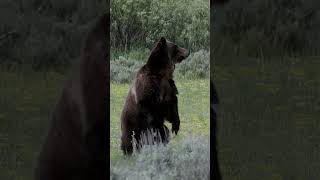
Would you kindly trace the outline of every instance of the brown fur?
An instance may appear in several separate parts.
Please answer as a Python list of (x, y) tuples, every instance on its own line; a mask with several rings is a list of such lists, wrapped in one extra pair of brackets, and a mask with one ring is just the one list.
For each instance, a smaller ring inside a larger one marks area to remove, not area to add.
[(71, 78), (67, 81), (53, 115), (52, 123), (45, 141), (43, 145), (35, 175), (35, 180), (84, 180), (107, 179), (107, 141), (108, 125), (107, 120), (109, 115), (107, 111), (108, 105), (109, 87), (108, 89), (109, 69), (107, 61), (109, 55), (107, 52), (107, 45), (109, 29), (109, 15), (105, 14), (100, 19), (88, 36), (80, 62), (75, 68)]
[[(217, 94), (215, 86), (213, 79), (211, 76), (210, 81), (210, 130), (211, 134), (210, 141), (210, 152), (211, 150), (210, 157), (210, 163), (212, 167), (210, 171), (210, 175), (211, 179), (216, 180), (222, 180), (222, 176), (220, 171), (220, 167), (219, 163), (217, 146), (218, 142), (217, 141), (217, 130), (218, 132), (217, 126), (217, 122), (216, 105), (219, 103)], [(212, 11), (214, 7), (215, 9), (217, 5), (222, 5), (229, 2), (229, 0), (210, 0), (210, 7)], [(210, 41), (214, 43), (214, 36), (210, 36)], [(213, 17), (211, 14), (210, 21), (213, 22)], [(213, 34), (213, 30), (211, 30), (211, 34)], [(213, 46), (210, 47), (213, 48)]]
[(168, 142), (167, 128), (164, 124), (165, 119), (172, 123), (172, 131), (176, 133), (178, 132), (180, 123), (178, 112), (178, 108), (177, 91), (172, 76), (175, 64), (180, 62), (188, 56), (188, 50), (179, 47), (163, 38), (161, 38), (156, 47), (151, 52), (151, 54), (146, 64), (138, 71), (132, 86), (127, 97), (121, 116), (121, 128), (122, 132), (121, 145), (124, 154), (131, 154), (133, 150), (132, 141), (132, 134), (135, 133), (135, 139), (139, 142), (141, 134), (151, 129), (158, 130), (161, 136), (162, 142)]

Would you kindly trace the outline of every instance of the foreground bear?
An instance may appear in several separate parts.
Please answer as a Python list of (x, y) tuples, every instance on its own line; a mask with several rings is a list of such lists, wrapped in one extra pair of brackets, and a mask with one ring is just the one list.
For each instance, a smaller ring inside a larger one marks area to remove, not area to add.
[[(222, 180), (222, 174), (221, 176), (217, 147), (218, 149), (217, 133), (218, 129), (217, 128), (217, 117), (216, 106), (219, 102), (219, 101), (213, 77), (211, 77), (210, 80), (210, 125), (211, 123), (210, 132), (211, 136), (210, 141), (211, 141), (210, 150), (211, 151), (210, 156), (210, 163), (212, 167), (210, 171), (210, 178), (214, 180)], [(214, 5), (220, 5), (228, 2), (230, 0), (210, 0), (210, 7), (211, 11), (214, 9)], [(211, 21), (211, 25), (214, 24), (213, 20), (213, 16), (211, 16), (210, 21)], [(214, 41), (213, 36), (212, 35), (210, 41), (214, 43)], [(214, 33), (212, 27), (211, 32), (211, 34)], [(211, 46), (211, 53), (213, 50), (213, 46)]]
[(187, 49), (179, 47), (171, 42), (162, 37), (159, 41), (156, 46), (151, 52), (150, 56), (147, 62), (137, 73), (132, 86), (128, 94), (121, 116), (121, 129), (122, 133), (121, 142), (121, 148), (124, 154), (131, 154), (133, 151), (132, 135), (134, 134), (134, 138), (138, 141), (137, 145), (141, 145), (141, 135), (148, 130), (157, 131), (160, 135), (161, 141), (165, 143), (168, 141), (168, 129), (164, 124), (165, 119), (171, 123), (172, 123), (172, 131), (176, 134), (179, 130), (180, 122), (178, 112), (177, 90), (173, 80), (172, 81), (172, 76), (176, 63), (179, 63), (187, 57), (189, 53)]
[(108, 100), (109, 92), (108, 83), (109, 69), (107, 61), (109, 57), (107, 49), (109, 26), (109, 15), (105, 14), (98, 22), (88, 36), (80, 62), (75, 68), (71, 78), (67, 81), (55, 110), (49, 131), (42, 148), (35, 174), (35, 180), (99, 180), (108, 178), (107, 160), (108, 122)]

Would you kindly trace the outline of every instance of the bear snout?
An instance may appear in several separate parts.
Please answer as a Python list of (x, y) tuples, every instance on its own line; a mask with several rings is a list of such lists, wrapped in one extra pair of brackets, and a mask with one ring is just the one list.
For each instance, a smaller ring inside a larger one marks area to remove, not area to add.
[(190, 54), (188, 50), (184, 48), (180, 48), (179, 53), (180, 51), (179, 56), (177, 60), (179, 63), (183, 60), (187, 58), (189, 55)]
[(185, 49), (186, 48), (181, 48), (182, 50), (182, 57), (183, 55), (185, 59), (186, 58), (189, 56), (189, 50)]

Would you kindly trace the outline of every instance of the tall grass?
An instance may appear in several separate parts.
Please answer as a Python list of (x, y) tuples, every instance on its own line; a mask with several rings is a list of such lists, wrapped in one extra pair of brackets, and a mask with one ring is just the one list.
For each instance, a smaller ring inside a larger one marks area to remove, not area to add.
[(320, 139), (319, 123), (320, 111), (320, 73), (319, 69), (320, 65), (320, 57), (278, 58), (273, 59), (267, 58), (263, 59), (235, 58), (223, 58), (215, 59), (215, 73), (213, 74), (220, 100), (218, 108), (218, 135), (220, 163), (222, 172), (224, 179), (238, 179), (281, 180), (290, 179), (294, 180), (311, 179), (319, 179), (320, 175), (319, 167), (320, 163), (320, 151), (315, 151), (319, 145)]

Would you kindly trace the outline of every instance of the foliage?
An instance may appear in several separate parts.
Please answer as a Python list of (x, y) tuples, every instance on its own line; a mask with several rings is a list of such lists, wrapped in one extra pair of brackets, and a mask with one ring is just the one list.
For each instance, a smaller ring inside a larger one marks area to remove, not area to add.
[(111, 46), (115, 48), (119, 48), (127, 50), (133, 47), (150, 47), (162, 36), (164, 36), (175, 43), (188, 48), (197, 50), (201, 48), (209, 48), (209, 1), (199, 0), (169, 0), (165, 1), (149, 0), (129, 0), (131, 1), (123, 0), (118, 0), (116, 1), (111, 1), (111, 18), (112, 22), (111, 27)]
[(189, 57), (179, 64), (176, 65), (175, 76), (178, 78), (197, 79), (200, 78), (209, 78), (210, 76), (210, 54), (208, 51), (204, 50), (200, 50), (198, 51), (190, 54)]
[(165, 146), (161, 144), (155, 145), (144, 146), (140, 153), (137, 154), (128, 161), (124, 160), (117, 162), (119, 163), (110, 164), (110, 178), (114, 180), (135, 179), (205, 179), (209, 179), (210, 169), (210, 146), (209, 139), (201, 136), (190, 136), (185, 138), (182, 142), (174, 144), (170, 143)]
[[(128, 83), (132, 81), (136, 73), (146, 62), (148, 58), (149, 52), (145, 51), (137, 50), (132, 50), (127, 53), (117, 57), (116, 59), (115, 55), (121, 54), (116, 52), (110, 53), (114, 55), (113, 56), (110, 62), (110, 80), (119, 83)], [(186, 78), (190, 79), (209, 78), (210, 64), (210, 56), (208, 51), (204, 50), (200, 50), (190, 54), (188, 58), (181, 63), (176, 65), (176, 69), (174, 74), (176, 78), (181, 79)]]
[(131, 59), (126, 59), (125, 57), (121, 56), (119, 58), (114, 61), (111, 61), (110, 64), (110, 80), (113, 81), (120, 83), (128, 83), (132, 81), (137, 71), (143, 66), (143, 62), (137, 60)]
[(89, 30), (99, 15), (105, 11), (105, 1), (101, 0), (89, 2), (84, 0), (70, 0), (66, 1), (62, 0), (44, 0), (46, 1), (32, 0), (28, 1), (22, 0), (2, 0), (0, 3), (0, 18), (1, 22), (0, 31), (0, 64), (5, 64), (9, 66), (16, 65), (21, 65), (28, 66), (34, 70), (45, 70), (49, 68), (63, 68), (71, 63), (80, 56), (80, 54), (85, 35)]
[(227, 55), (234, 54), (234, 55), (260, 57), (265, 55), (274, 56), (286, 54), (293, 55), (319, 55), (320, 39), (320, 4), (318, 0), (260, 0), (256, 1), (248, 0), (233, 0), (223, 6), (213, 9), (213, 21), (212, 25), (214, 30), (214, 44), (215, 54)]

